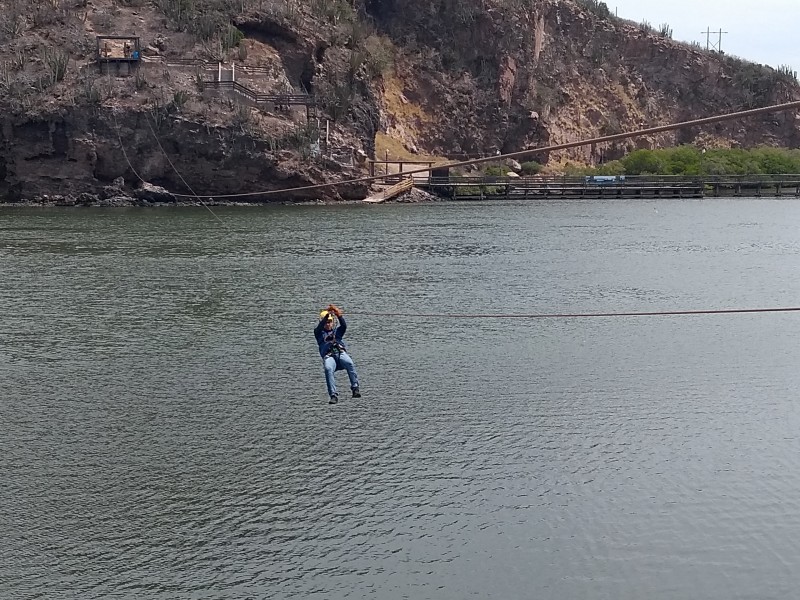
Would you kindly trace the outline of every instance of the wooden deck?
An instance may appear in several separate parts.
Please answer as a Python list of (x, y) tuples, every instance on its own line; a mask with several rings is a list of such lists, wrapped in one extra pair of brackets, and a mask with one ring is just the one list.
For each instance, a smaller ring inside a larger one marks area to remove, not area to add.
[(442, 177), (415, 178), (414, 185), (435, 194), (449, 198), (463, 200), (564, 198), (579, 199), (637, 199), (660, 198), (669, 199), (749, 196), (800, 197), (800, 175), (772, 175), (693, 178), (646, 176), (629, 176), (612, 181), (597, 182), (585, 177)]

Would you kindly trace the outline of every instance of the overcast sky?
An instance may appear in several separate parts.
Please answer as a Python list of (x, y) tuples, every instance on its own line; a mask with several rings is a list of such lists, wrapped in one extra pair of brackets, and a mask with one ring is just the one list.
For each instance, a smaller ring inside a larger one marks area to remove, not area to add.
[[(673, 28), (673, 39), (689, 42), (695, 41), (706, 47), (706, 28), (717, 32), (721, 29), (729, 33), (722, 35), (722, 49), (725, 53), (772, 66), (787, 65), (800, 72), (800, 44), (798, 32), (800, 25), (800, 0), (605, 0), (611, 11), (616, 11), (620, 17), (639, 22), (647, 20), (656, 28), (666, 22)], [(712, 42), (717, 45), (719, 33), (711, 35)]]

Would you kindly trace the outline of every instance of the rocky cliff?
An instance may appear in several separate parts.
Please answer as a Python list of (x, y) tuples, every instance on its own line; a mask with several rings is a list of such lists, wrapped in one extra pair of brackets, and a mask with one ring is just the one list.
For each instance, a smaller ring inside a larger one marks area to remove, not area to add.
[[(674, 41), (646, 24), (635, 24), (612, 16), (602, 2), (558, 0), (461, 2), (457, 0), (366, 0), (365, 9), (402, 50), (401, 67), (383, 84), (383, 127), (410, 146), (442, 154), (487, 154), (497, 150), (507, 152), (589, 138), (782, 102), (800, 97), (796, 76)], [(685, 130), (609, 147), (576, 149), (540, 160), (576, 160), (586, 162), (616, 158), (635, 147), (657, 147), (676, 144), (796, 146), (800, 138), (794, 113), (694, 130)]]
[[(0, 106), (3, 110), (0, 146), (0, 196), (9, 202), (49, 194), (100, 194), (115, 180), (130, 189), (147, 180), (178, 193), (233, 194), (295, 187), (356, 176), (364, 171), (362, 157), (376, 155), (454, 157), (511, 152), (800, 98), (795, 75), (672, 41), (665, 33), (612, 17), (603, 3), (592, 0), (258, 0), (0, 0)], [(691, 142), (709, 146), (798, 145), (800, 129), (793, 113), (668, 134), (609, 147), (578, 149), (537, 159), (554, 167), (568, 160), (588, 163), (616, 158), (635, 147), (657, 147)], [(97, 35), (138, 36), (142, 60), (130, 72), (99, 68)], [(252, 92), (262, 94), (308, 93), (316, 99), (316, 107), (254, 104), (249, 97), (202, 83), (231, 76)], [(279, 195), (280, 200), (360, 198), (368, 192), (366, 185)]]

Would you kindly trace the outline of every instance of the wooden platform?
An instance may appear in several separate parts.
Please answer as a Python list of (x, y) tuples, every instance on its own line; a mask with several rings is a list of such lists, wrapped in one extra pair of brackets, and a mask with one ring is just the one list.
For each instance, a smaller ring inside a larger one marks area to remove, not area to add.
[(765, 175), (761, 176), (693, 177), (630, 176), (617, 178), (612, 181), (598, 182), (589, 177), (463, 177), (455, 176), (440, 178), (430, 176), (426, 179), (414, 178), (415, 186), (444, 197), (461, 200), (567, 198), (578, 199), (636, 199), (659, 198), (668, 199), (701, 198), (708, 196), (751, 196), (800, 197), (800, 175)]

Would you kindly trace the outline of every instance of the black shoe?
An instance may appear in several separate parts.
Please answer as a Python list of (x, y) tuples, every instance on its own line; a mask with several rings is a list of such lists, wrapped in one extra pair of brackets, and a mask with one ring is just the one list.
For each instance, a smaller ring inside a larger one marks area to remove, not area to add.
[(358, 387), (354, 387), (356, 388), (352, 388), (352, 397), (355, 398), (359, 398), (362, 396)]
[(335, 394), (330, 397), (329, 404), (334, 404), (338, 403), (338, 395), (335, 395)]

